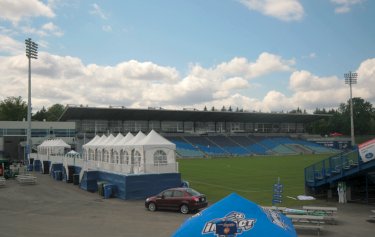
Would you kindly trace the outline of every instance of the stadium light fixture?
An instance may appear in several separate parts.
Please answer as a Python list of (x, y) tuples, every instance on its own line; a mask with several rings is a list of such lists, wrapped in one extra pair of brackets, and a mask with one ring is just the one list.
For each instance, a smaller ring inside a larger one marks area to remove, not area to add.
[(349, 72), (344, 74), (345, 80), (345, 84), (348, 84), (350, 88), (350, 109), (351, 127), (351, 141), (353, 147), (355, 144), (354, 131), (354, 127), (353, 110), (352, 93), (352, 85), (357, 83), (357, 80), (358, 74), (354, 72), (354, 73), (350, 71)]
[(28, 108), (27, 115), (28, 125), (27, 134), (26, 155), (27, 161), (30, 162), (31, 146), (31, 59), (37, 59), (38, 49), (38, 44), (37, 44), (30, 39), (32, 38), (29, 38), (25, 40), (26, 50), (26, 55), (28, 59), (28, 66), (29, 64), (28, 71)]

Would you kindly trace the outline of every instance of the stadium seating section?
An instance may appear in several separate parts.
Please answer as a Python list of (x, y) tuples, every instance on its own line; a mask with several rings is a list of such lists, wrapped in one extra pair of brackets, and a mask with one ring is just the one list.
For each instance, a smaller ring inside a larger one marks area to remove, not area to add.
[(222, 135), (212, 136), (194, 136), (183, 135), (179, 136), (166, 136), (170, 141), (176, 144), (177, 156), (185, 158), (194, 158), (196, 157), (201, 158), (205, 157), (236, 156), (263, 155), (283, 155), (306, 154), (337, 153), (337, 150), (325, 147), (316, 143), (303, 140), (286, 137), (246, 136), (248, 135), (226, 136)]

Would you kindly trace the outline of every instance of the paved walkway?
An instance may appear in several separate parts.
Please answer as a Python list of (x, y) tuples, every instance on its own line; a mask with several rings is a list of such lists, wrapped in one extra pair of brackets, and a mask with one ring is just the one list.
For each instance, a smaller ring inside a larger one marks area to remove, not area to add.
[[(80, 189), (72, 184), (54, 180), (48, 175), (33, 173), (37, 178), (37, 185), (21, 185), (15, 180), (7, 180), (5, 186), (0, 188), (0, 237), (9, 237), (25, 236), (30, 237), (76, 237), (101, 237), (106, 236), (117, 237), (143, 237), (147, 236), (160, 237), (170, 236), (190, 215), (183, 215), (177, 212), (162, 211), (156, 212), (150, 212), (145, 209), (143, 201), (126, 201), (118, 199), (103, 199), (96, 193), (90, 193)], [(374, 236), (375, 223), (367, 221), (371, 209), (375, 209), (375, 206), (352, 204), (339, 205), (335, 203), (327, 203), (327, 206), (338, 206), (338, 225), (327, 225), (323, 231), (322, 236), (352, 237), (357, 236), (361, 237)], [(312, 231), (298, 232), (299, 236), (317, 236), (316, 232)]]

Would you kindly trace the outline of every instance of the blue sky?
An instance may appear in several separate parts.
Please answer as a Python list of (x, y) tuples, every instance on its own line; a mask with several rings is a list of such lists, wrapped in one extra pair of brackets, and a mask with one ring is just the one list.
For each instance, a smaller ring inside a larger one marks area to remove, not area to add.
[(349, 88), (344, 84), (343, 75), (350, 70), (358, 72), (358, 84), (353, 87), (353, 94), (375, 104), (375, 31), (373, 25), (374, 20), (375, 1), (365, 0), (245, 0), (157, 0), (153, 1), (139, 0), (107, 1), (72, 0), (68, 1), (56, 0), (43, 1), (31, 0), (0, 0), (0, 69), (3, 73), (0, 77), (0, 100), (10, 96), (21, 96), (27, 99), (27, 59), (24, 55), (24, 40), (29, 37), (39, 44), (39, 59), (32, 62), (33, 72), (32, 102), (34, 110), (50, 106), (55, 103), (68, 104), (82, 104), (92, 106), (122, 106), (139, 108), (156, 107), (175, 109), (232, 106), (251, 111), (275, 112), (292, 110), (298, 107), (310, 111), (316, 108), (334, 108), (349, 98)]

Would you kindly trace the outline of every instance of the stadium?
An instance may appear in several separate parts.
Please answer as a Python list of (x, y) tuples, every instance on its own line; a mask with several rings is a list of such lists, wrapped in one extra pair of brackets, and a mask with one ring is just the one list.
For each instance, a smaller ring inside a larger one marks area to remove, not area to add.
[[(13, 176), (21, 184), (36, 184), (41, 175), (36, 173), (47, 174), (55, 180), (73, 184), (86, 191), (97, 193), (105, 199), (114, 198), (136, 201), (143, 200), (168, 188), (190, 185), (198, 190), (202, 190), (207, 195), (209, 203), (219, 203), (221, 198), (234, 193), (252, 200), (265, 207), (272, 205), (277, 210), (304, 204), (315, 205), (327, 200), (330, 207), (316, 207), (337, 210), (331, 202), (373, 204), (375, 200), (375, 161), (374, 157), (375, 139), (353, 146), (350, 138), (343, 136), (322, 136), (307, 133), (309, 124), (324, 119), (331, 115), (280, 113), (264, 113), (236, 111), (200, 111), (195, 109), (171, 110), (160, 108), (136, 109), (121, 107), (98, 108), (71, 105), (66, 107), (58, 122), (33, 122), (31, 131), (33, 150), (27, 160), (27, 172)], [(1, 121), (0, 126), (3, 154), (11, 154), (8, 150), (17, 150), (15, 157), (21, 160), (26, 151), (24, 142), (27, 129), (24, 122)], [(316, 216), (302, 215), (307, 218), (323, 218), (325, 224), (337, 223), (338, 219), (336, 214), (329, 216)], [(304, 223), (302, 227), (296, 224), (294, 228), (318, 230), (318, 235), (324, 226)], [(6, 161), (1, 163), (4, 176), (9, 179), (10, 164)], [(302, 201), (302, 197), (314, 198), (314, 201)], [(301, 217), (297, 216), (294, 221), (299, 221)], [(6, 180), (2, 179), (3, 187)]]
[(341, 181), (346, 181), (348, 185), (348, 199), (353, 201), (368, 202), (374, 201), (375, 195), (375, 186), (373, 180), (375, 167), (374, 162), (364, 163), (359, 156), (358, 149), (352, 148), (350, 139), (337, 137), (329, 138), (306, 134), (306, 125), (330, 115), (291, 114), (275, 113), (200, 111), (195, 109), (183, 110), (169, 110), (161, 108), (136, 109), (124, 108), (99, 108), (79, 106), (67, 106), (59, 121), (75, 122), (77, 133), (76, 145), (78, 149), (97, 134), (112, 134), (142, 131), (146, 133), (152, 130), (157, 131), (176, 145), (176, 155), (180, 158), (200, 158), (211, 157), (264, 156), (299, 155), (312, 154), (324, 154), (329, 157), (305, 169), (305, 183), (306, 193), (326, 198), (337, 198), (337, 184)]
[[(47, 127), (33, 126), (36, 130), (32, 131), (34, 148), (43, 143), (46, 138), (61, 138), (74, 150), (81, 154), (85, 153), (83, 147), (97, 136), (105, 136), (131, 133), (135, 135), (139, 132), (148, 133), (152, 131), (156, 131), (175, 145), (176, 149), (175, 153), (177, 159), (199, 159), (249, 157), (270, 157), (322, 155), (325, 159), (319, 161), (310, 166), (306, 165), (304, 173), (305, 193), (324, 198), (337, 199), (337, 186), (339, 182), (344, 181), (348, 184), (348, 200), (368, 203), (373, 201), (375, 196), (374, 173), (374, 162), (363, 162), (356, 147), (352, 147), (350, 138), (344, 137), (324, 137), (307, 133), (306, 128), (310, 123), (325, 118), (330, 115), (277, 113), (238, 112), (228, 111), (200, 111), (195, 109), (171, 110), (160, 108), (136, 109), (121, 107), (98, 108), (94, 107), (67, 105), (58, 122), (54, 123), (48, 123)], [(3, 129), (3, 142), (9, 144), (12, 133), (12, 129)], [(19, 142), (26, 133), (26, 127), (19, 139), (13, 143)], [(22, 156), (22, 150), (18, 156)]]

